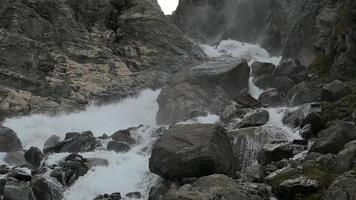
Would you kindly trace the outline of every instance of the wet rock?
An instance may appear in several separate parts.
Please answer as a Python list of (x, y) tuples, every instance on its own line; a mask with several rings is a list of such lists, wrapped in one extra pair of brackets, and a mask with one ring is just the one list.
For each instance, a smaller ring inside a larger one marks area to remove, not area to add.
[(122, 198), (121, 199), (121, 194), (119, 193), (111, 193), (113, 194), (108, 195), (110, 194), (106, 194), (100, 195), (93, 199), (94, 200), (121, 200)]
[(203, 64), (177, 74), (173, 78), (169, 85), (163, 88), (158, 98), (159, 110), (156, 119), (159, 124), (170, 124), (176, 122), (183, 121), (209, 113), (214, 114), (220, 114), (226, 106), (230, 104), (231, 101), (239, 97), (241, 92), (247, 90), (248, 86), (249, 73), (250, 69), (245, 61), (240, 59), (228, 57), (218, 57), (220, 58), (215, 58)]
[(13, 169), (9, 175), (9, 176), (14, 178), (20, 181), (24, 181), (27, 182), (32, 180), (32, 176), (24, 171), (17, 169)]
[(216, 199), (237, 200), (235, 199), (244, 200), (261, 200), (268, 197), (268, 191), (264, 185), (248, 184), (239, 184), (235, 181), (225, 175), (215, 174), (213, 175), (207, 176), (199, 178), (198, 180), (191, 185), (187, 184), (179, 188), (173, 187), (164, 195), (164, 199), (176, 200), (183, 199), (186, 197), (193, 200), (206, 199)]
[(32, 189), (26, 185), (16, 181), (11, 180), (13, 181), (7, 181), (4, 190), (4, 194), (3, 192), (4, 199), (15, 200), (34, 200), (36, 199), (34, 196)]
[(337, 166), (335, 166), (338, 171), (340, 171), (344, 172), (350, 170), (355, 167), (356, 167), (356, 140), (353, 140), (345, 145), (343, 149), (339, 151), (335, 157), (336, 160), (335, 165)]
[(171, 182), (166, 180), (163, 180), (163, 181), (156, 184), (151, 187), (149, 193), (149, 200), (155, 200), (162, 199), (164, 195), (170, 188)]
[(322, 101), (321, 92), (322, 94), (322, 89), (320, 84), (319, 81), (311, 82), (304, 81), (302, 82), (297, 84), (290, 89), (287, 94), (287, 98), (290, 106), (296, 106), (308, 103), (315, 102), (320, 102)]
[(270, 88), (272, 89), (269, 89), (264, 92), (259, 96), (258, 101), (260, 101), (263, 105), (267, 106), (271, 106), (271, 107), (275, 106), (279, 106), (283, 105), (285, 100), (284, 99), (283, 95), (276, 89), (274, 88)]
[(262, 75), (253, 79), (253, 83), (259, 88), (264, 89), (268, 89), (273, 87), (275, 79), (275, 76), (272, 74), (265, 74), (263, 75)]
[(58, 182), (54, 180), (41, 177), (36, 177), (31, 181), (30, 185), (35, 196), (37, 200), (60, 200), (63, 198), (63, 194), (65, 190), (63, 186)]
[(140, 199), (142, 195), (141, 194), (140, 192), (129, 192), (131, 193), (127, 193), (125, 196), (132, 199)]
[(236, 164), (237, 169), (242, 170), (249, 166), (257, 161), (257, 156), (259, 152), (263, 147), (264, 145), (273, 140), (279, 139), (282, 140), (286, 140), (288, 133), (281, 129), (277, 127), (273, 126), (263, 126), (259, 127), (255, 127), (245, 128), (237, 130), (226, 132), (231, 140), (231, 143), (233, 147), (233, 152), (236, 158)]
[(187, 177), (200, 177), (206, 175), (217, 173), (232, 174), (234, 170), (234, 156), (227, 136), (225, 130), (215, 125), (209, 124), (190, 124), (188, 125), (178, 125), (171, 128), (163, 135), (158, 140), (154, 145), (149, 163), (149, 167), (152, 172), (157, 174), (166, 179), (171, 179)]
[(301, 195), (306, 196), (313, 193), (317, 192), (319, 188), (319, 184), (317, 181), (304, 176), (303, 176), (298, 177), (293, 179), (289, 179), (281, 183), (278, 187), (278, 196), (282, 197), (283, 198), (294, 198), (298, 195)]
[(88, 131), (84, 132), (83, 132), (77, 137), (71, 138), (67, 140), (64, 140), (60, 142), (56, 145), (51, 147), (48, 147), (44, 148), (44, 153), (46, 154), (50, 153), (69, 152), (71, 153), (86, 152), (92, 151), (102, 146), (100, 142), (95, 138), (92, 132)]
[(242, 174), (242, 178), (241, 179), (246, 182), (263, 182), (263, 180), (266, 174), (264, 167), (260, 165), (255, 164), (247, 167)]
[(127, 144), (131, 145), (136, 143), (135, 139), (132, 138), (131, 135), (129, 128), (128, 130), (120, 130), (116, 132), (111, 136), (113, 140), (120, 142), (123, 142)]
[(237, 127), (240, 128), (245, 128), (255, 126), (259, 126), (263, 125), (267, 123), (269, 119), (269, 115), (268, 111), (264, 110), (257, 110), (257, 111), (247, 116), (239, 123)]
[(60, 142), (60, 137), (56, 135), (54, 135), (50, 136), (45, 142), (44, 145), (45, 149), (47, 147), (52, 147), (56, 145)]
[(260, 102), (249, 94), (245, 94), (245, 93), (243, 94), (239, 97), (235, 99), (238, 105), (237, 106), (237, 107), (242, 108), (256, 108), (261, 107), (261, 102)]
[(0, 126), (0, 152), (7, 152), (22, 151), (22, 144), (16, 133), (12, 130), (6, 127)]
[(89, 168), (87, 164), (87, 160), (80, 155), (78, 154), (71, 154), (65, 158), (64, 162), (60, 163), (59, 167), (55, 168), (50, 174), (50, 176), (54, 178), (64, 186), (70, 186), (81, 176), (83, 176), (88, 172)]
[(103, 158), (86, 158), (86, 159), (88, 163), (88, 168), (90, 168), (91, 170), (92, 167), (101, 166), (107, 167), (109, 164), (108, 160), (107, 160)]
[(319, 132), (318, 137), (315, 142), (311, 148), (312, 153), (313, 152), (317, 152), (325, 154), (328, 153), (336, 153), (344, 147), (344, 145), (352, 140), (356, 139), (356, 128), (354, 124), (355, 123), (351, 123), (343, 121), (338, 120), (334, 122), (334, 124), (327, 128)]
[(29, 163), (32, 167), (36, 168), (40, 167), (42, 161), (44, 157), (44, 155), (41, 151), (41, 150), (36, 147), (31, 147), (30, 149), (25, 152), (24, 156), (27, 163)]
[(252, 76), (257, 77), (261, 76), (265, 74), (272, 74), (275, 68), (275, 65), (271, 64), (272, 63), (255, 62), (251, 65), (252, 72), (251, 70)]
[(282, 92), (286, 94), (296, 83), (291, 79), (288, 77), (282, 76), (284, 77), (275, 77), (274, 82), (273, 80), (272, 88), (276, 88), (277, 90)]
[(127, 152), (132, 148), (129, 145), (123, 142), (114, 141), (110, 141), (108, 144), (107, 149), (109, 151), (116, 151), (114, 152), (119, 153)]
[(356, 172), (352, 171), (345, 173), (337, 178), (330, 186), (326, 191), (325, 194), (322, 199), (325, 200), (347, 200), (351, 199), (356, 196)]
[(11, 152), (7, 153), (4, 159), (5, 162), (9, 165), (18, 166), (22, 166), (26, 165), (26, 161), (24, 156), (24, 152), (22, 151), (18, 151), (16, 152)]
[(287, 77), (291, 79), (295, 82), (297, 83), (302, 82), (297, 78), (298, 73), (304, 71), (306, 68), (300, 64), (299, 60), (290, 58), (284, 58), (281, 62), (277, 67), (274, 73), (277, 77)]
[(345, 83), (339, 80), (334, 80), (333, 82), (326, 84), (323, 86), (322, 95), (323, 100), (328, 101), (336, 101), (340, 99), (346, 95), (351, 91), (346, 85)]
[(80, 135), (80, 133), (78, 132), (69, 132), (65, 134), (65, 140), (73, 138), (81, 136)]

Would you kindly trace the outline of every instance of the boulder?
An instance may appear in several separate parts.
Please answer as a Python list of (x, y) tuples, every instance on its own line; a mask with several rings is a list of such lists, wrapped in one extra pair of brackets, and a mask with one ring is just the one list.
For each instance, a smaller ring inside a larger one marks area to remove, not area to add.
[(299, 177), (292, 179), (290, 179), (286, 180), (279, 185), (277, 191), (277, 195), (280, 197), (289, 199), (293, 199), (297, 196), (301, 195), (306, 196), (317, 192), (319, 188), (319, 184), (317, 181), (304, 176), (299, 176)]
[(241, 96), (235, 99), (237, 103), (237, 107), (242, 108), (256, 108), (261, 107), (261, 102), (260, 102), (249, 94), (243, 93)]
[(166, 179), (173, 179), (187, 177), (199, 177), (216, 173), (230, 174), (234, 173), (234, 161), (235, 159), (227, 136), (225, 130), (224, 130), (216, 125), (208, 124), (188, 124), (184, 125), (178, 125), (171, 128), (163, 135), (157, 141), (154, 145), (149, 163), (149, 167), (152, 172), (157, 174)]
[(290, 106), (296, 106), (308, 103), (317, 102), (321, 102), (322, 100), (321, 96), (322, 90), (321, 86), (318, 80), (317, 80), (313, 82), (310, 82), (304, 81), (295, 85), (288, 91), (287, 96), (288, 101)]
[(63, 194), (65, 190), (65, 189), (60, 183), (55, 180), (50, 179), (41, 177), (36, 177), (31, 181), (30, 186), (37, 200), (60, 200), (63, 198)]
[(356, 140), (353, 140), (345, 145), (343, 149), (339, 151), (335, 157), (336, 161), (336, 170), (344, 172), (350, 170), (355, 167), (356, 167)]
[(218, 57), (220, 58), (215, 58), (201, 65), (193, 67), (188, 70), (179, 73), (175, 75), (169, 85), (163, 88), (158, 98), (159, 109), (156, 117), (158, 124), (170, 124), (176, 122), (183, 121), (209, 113), (214, 114), (220, 114), (226, 106), (230, 104), (231, 101), (239, 97), (241, 92), (248, 89), (248, 84), (250, 68), (245, 60), (228, 57)]
[(238, 125), (237, 128), (245, 128), (255, 126), (259, 126), (264, 125), (268, 122), (269, 118), (269, 114), (268, 111), (264, 110), (258, 110), (250, 114), (244, 118), (242, 120)]
[(251, 73), (253, 77), (257, 77), (261, 76), (265, 74), (272, 74), (275, 68), (275, 65), (271, 63), (267, 63), (261, 62), (255, 61), (257, 62), (253, 62), (251, 66)]
[(100, 195), (93, 199), (94, 200), (121, 200), (122, 198), (121, 199), (121, 194), (119, 193), (111, 193), (113, 194), (108, 195), (110, 194), (106, 194)]
[(257, 183), (263, 182), (263, 180), (266, 174), (266, 172), (263, 166), (256, 164), (254, 164), (247, 167), (246, 168), (241, 175), (242, 178), (241, 179), (246, 182), (259, 182)]
[(284, 130), (274, 126), (261, 126), (259, 127), (254, 127), (239, 129), (240, 130), (228, 131), (227, 133), (231, 141), (233, 148), (233, 152), (236, 158), (236, 164), (237, 169), (242, 171), (244, 169), (257, 161), (257, 153), (261, 150), (263, 146), (269, 142), (277, 139), (286, 140), (288, 133), (284, 131)]
[(10, 177), (12, 177), (18, 180), (19, 181), (21, 181), (28, 182), (32, 180), (32, 176), (26, 172), (22, 170), (18, 169), (12, 169), (8, 175)]
[(7, 152), (22, 151), (22, 144), (20, 140), (15, 132), (9, 128), (1, 126), (0, 127), (0, 152)]
[(73, 138), (81, 136), (80, 135), (80, 133), (78, 132), (69, 132), (65, 134), (65, 140)]
[(102, 166), (107, 167), (109, 164), (108, 160), (107, 160), (103, 158), (86, 158), (86, 159), (88, 163), (88, 168), (90, 168), (90, 169), (97, 166)]
[(60, 141), (60, 137), (56, 135), (53, 135), (51, 136), (45, 141), (44, 145), (45, 149), (47, 147), (51, 147), (57, 145)]
[(123, 142), (127, 144), (131, 145), (136, 143), (135, 139), (132, 138), (131, 135), (129, 128), (128, 130), (120, 130), (116, 132), (111, 136), (113, 140), (120, 142)]
[(345, 173), (337, 178), (336, 179), (325, 192), (325, 194), (322, 199), (323, 200), (349, 200), (355, 197), (356, 195), (356, 172), (354, 171), (350, 171)]
[(18, 166), (24, 166), (26, 165), (26, 161), (24, 156), (24, 152), (22, 151), (19, 151), (15, 152), (8, 152), (5, 157), (4, 159), (5, 163), (9, 164), (7, 165)]
[(28, 186), (17, 181), (13, 180), (10, 181), (8, 180), (5, 185), (3, 195), (4, 199), (15, 200), (35, 200), (36, 198), (34, 196), (32, 189)]
[(311, 148), (312, 153), (313, 152), (317, 152), (325, 154), (328, 153), (333, 153), (335, 154), (339, 152), (344, 146), (344, 145), (352, 140), (356, 139), (356, 128), (354, 123), (352, 123), (338, 120), (334, 122), (334, 124), (327, 128), (319, 132), (318, 137), (315, 142)]
[(141, 199), (142, 194), (139, 192), (130, 192), (125, 195), (125, 196), (132, 199)]
[(299, 60), (290, 58), (284, 58), (277, 67), (274, 73), (277, 77), (287, 77), (298, 83), (300, 82), (300, 81), (297, 76), (299, 72), (305, 71), (306, 67), (300, 64)]
[(107, 146), (107, 150), (110, 151), (115, 151), (117, 153), (122, 153), (127, 152), (132, 148), (129, 145), (123, 142), (114, 141), (110, 141)]
[(84, 132), (83, 132), (77, 137), (71, 138), (60, 142), (54, 146), (50, 147), (47, 147), (43, 150), (45, 154), (51, 153), (68, 152), (72, 153), (85, 152), (93, 151), (99, 147), (102, 147), (101, 143), (95, 138), (92, 132), (88, 131)]
[(286, 94), (287, 94), (290, 89), (296, 84), (293, 80), (288, 77), (284, 76), (280, 77), (275, 77), (274, 82), (273, 80), (272, 88), (276, 88), (277, 90), (282, 92)]
[(88, 163), (87, 165), (87, 160), (80, 155), (78, 154), (71, 154), (65, 158), (64, 162), (61, 162), (59, 166), (54, 169), (55, 170), (51, 171), (50, 176), (54, 178), (64, 186), (69, 186), (73, 185), (76, 180), (81, 176), (83, 176), (88, 172), (89, 168)]
[(274, 88), (270, 88), (265, 91), (259, 96), (258, 101), (260, 101), (263, 105), (271, 107), (280, 106), (284, 104), (285, 102), (285, 100), (283, 96), (278, 90)]
[(179, 188), (173, 187), (165, 194), (163, 199), (175, 200), (188, 199), (193, 200), (212, 199), (239, 200), (262, 200), (268, 198), (268, 190), (265, 185), (261, 185), (251, 184), (252, 185), (244, 184), (240, 184), (225, 175), (218, 174), (214, 174), (209, 176), (201, 177), (191, 185), (187, 184)]
[(328, 101), (336, 101), (340, 99), (346, 95), (351, 91), (350, 88), (347, 87), (345, 83), (339, 80), (334, 80), (333, 82), (323, 85), (322, 90), (322, 96), (323, 100)]
[(25, 152), (24, 156), (27, 163), (29, 163), (32, 167), (36, 168), (40, 167), (42, 161), (44, 157), (44, 155), (41, 151), (41, 150), (36, 147), (31, 147), (30, 149)]
[(259, 88), (263, 89), (267, 89), (272, 88), (274, 84), (275, 78), (273, 74), (265, 74), (263, 75), (262, 75), (253, 79), (253, 81), (254, 85), (255, 85)]

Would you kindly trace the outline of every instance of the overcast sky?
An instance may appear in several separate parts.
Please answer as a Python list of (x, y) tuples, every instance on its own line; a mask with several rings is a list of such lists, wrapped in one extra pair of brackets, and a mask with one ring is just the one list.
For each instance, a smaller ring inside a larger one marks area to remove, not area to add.
[(179, 0), (158, 0), (158, 2), (160, 5), (162, 9), (165, 14), (170, 14), (175, 10), (176, 10), (178, 3)]

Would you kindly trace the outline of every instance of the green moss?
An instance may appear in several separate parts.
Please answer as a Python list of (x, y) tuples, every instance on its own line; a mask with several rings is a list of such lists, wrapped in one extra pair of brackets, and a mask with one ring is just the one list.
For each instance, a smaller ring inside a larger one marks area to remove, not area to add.
[(333, 64), (334, 56), (332, 55), (325, 55), (323, 56), (319, 56), (312, 62), (311, 66), (314, 72), (316, 73), (324, 80), (328, 78), (330, 74), (332, 65)]

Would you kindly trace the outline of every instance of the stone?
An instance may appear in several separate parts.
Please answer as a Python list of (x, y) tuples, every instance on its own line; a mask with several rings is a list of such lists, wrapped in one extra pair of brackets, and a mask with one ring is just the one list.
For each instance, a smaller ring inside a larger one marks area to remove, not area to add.
[(268, 111), (264, 110), (258, 110), (253, 113), (250, 114), (244, 118), (242, 120), (238, 125), (237, 127), (240, 128), (245, 128), (253, 126), (259, 126), (264, 125), (268, 122), (269, 118), (269, 114)]
[(131, 136), (131, 134), (129, 130), (121, 130), (116, 132), (111, 136), (113, 140), (120, 142), (123, 142), (127, 144), (131, 145), (136, 143), (135, 138), (134, 140)]
[(44, 145), (45, 149), (47, 147), (52, 147), (56, 145), (60, 142), (60, 137), (56, 135), (52, 135), (45, 141)]
[(19, 151), (15, 152), (8, 152), (5, 157), (4, 160), (8, 165), (17, 166), (24, 166), (26, 165), (26, 161), (24, 156), (24, 152), (22, 151)]
[(335, 180), (325, 192), (325, 194), (322, 199), (323, 200), (347, 200), (356, 196), (356, 172), (354, 171), (350, 171), (343, 174), (337, 178)]
[(36, 147), (31, 147), (30, 149), (25, 152), (24, 156), (27, 163), (28, 163), (35, 168), (41, 167), (40, 166), (42, 161), (44, 157), (44, 155), (41, 151), (41, 150)]
[(263, 105), (272, 107), (276, 106), (280, 106), (284, 104), (284, 100), (285, 101), (283, 96), (278, 90), (274, 88), (270, 88), (265, 91), (259, 96), (258, 101), (260, 101)]
[(173, 179), (187, 177), (199, 177), (216, 173), (230, 174), (234, 173), (234, 155), (233, 155), (229, 140), (224, 130), (216, 125), (210, 124), (189, 124), (185, 125), (178, 125), (173, 127), (160, 137), (154, 145), (149, 163), (150, 171), (166, 179)]
[(265, 74), (272, 74), (276, 66), (270, 63), (258, 62), (253, 62), (251, 66), (251, 72), (252, 76), (257, 77), (258, 77)]
[(300, 72), (305, 70), (306, 68), (303, 66), (301, 64), (299, 60), (290, 58), (283, 58), (281, 62), (277, 67), (274, 73), (275, 75), (279, 77), (283, 77), (283, 76), (291, 78), (293, 81), (298, 82), (296, 75)]
[(262, 75), (253, 79), (253, 83), (259, 88), (264, 89), (268, 89), (273, 87), (275, 79), (275, 76), (272, 74), (265, 74), (263, 75)]
[(132, 199), (140, 199), (142, 195), (140, 192), (130, 192), (125, 195), (125, 196)]
[(0, 127), (0, 152), (7, 152), (22, 151), (22, 144), (20, 140), (15, 132), (9, 128), (1, 126)]
[(243, 172), (241, 176), (243, 177), (241, 179), (246, 182), (256, 182), (260, 183), (263, 182), (264, 178), (266, 174), (266, 172), (263, 166), (256, 164), (254, 164), (247, 167), (246, 168)]
[(27, 186), (14, 181), (7, 181), (6, 185), (5, 186), (3, 195), (4, 199), (19, 200), (35, 200), (36, 198), (34, 196), (33, 192), (30, 187)]
[(332, 153), (336, 154), (337, 153), (343, 148), (345, 144), (355, 139), (356, 139), (356, 128), (354, 124), (355, 123), (351, 123), (343, 121), (338, 120), (334, 122), (334, 124), (327, 128), (319, 132), (318, 137), (312, 147), (310, 151), (315, 152), (326, 154), (327, 153)]
[(127, 152), (132, 148), (129, 145), (123, 142), (114, 141), (110, 141), (108, 144), (107, 149), (109, 151), (115, 151), (117, 153), (122, 153)]
[(235, 99), (239, 97), (242, 92), (248, 90), (248, 84), (250, 68), (248, 66), (247, 62), (241, 59), (228, 57), (219, 57), (210, 60), (207, 62), (176, 74), (168, 85), (163, 88), (157, 100), (159, 105), (159, 108), (156, 119), (158, 123), (164, 125), (187, 120), (195, 117), (207, 115), (207, 113), (214, 114), (222, 113), (225, 107), (231, 103)]
[(122, 198), (121, 199), (121, 194), (119, 193), (113, 193), (109, 195), (109, 194), (100, 195), (93, 199), (94, 200), (121, 200)]
[(44, 148), (44, 154), (53, 153), (68, 152), (72, 153), (85, 152), (93, 151), (98, 148), (102, 146), (100, 142), (95, 138), (92, 132), (88, 131), (80, 133), (80, 136), (59, 142), (56, 146), (48, 147)]
[(352, 168), (356, 167), (356, 140), (354, 140), (350, 142), (346, 144), (345, 144), (344, 148), (337, 153), (335, 157), (336, 161), (335, 168), (339, 171), (345, 172), (352, 169)]
[(280, 77), (275, 77), (275, 78), (271, 87), (274, 88), (275, 88), (279, 91), (283, 92), (283, 93), (287, 94), (290, 89), (296, 84), (293, 80), (288, 77), (284, 76)]
[(322, 101), (321, 92), (322, 94), (322, 89), (320, 84), (318, 80), (317, 80), (313, 82), (304, 81), (299, 83), (295, 85), (288, 91), (287, 96), (288, 101), (290, 106), (296, 106), (309, 103), (316, 102), (320, 102)]
[(346, 85), (345, 83), (339, 80), (334, 80), (333, 82), (323, 85), (322, 96), (323, 100), (328, 101), (336, 101), (340, 99), (346, 95), (351, 91)]
[(301, 195), (306, 196), (317, 192), (319, 188), (319, 184), (317, 181), (304, 176), (299, 176), (299, 177), (292, 179), (290, 179), (286, 180), (279, 185), (277, 191), (279, 197), (286, 198), (294, 198), (298, 195)]
[(41, 177), (36, 177), (31, 181), (30, 185), (35, 196), (37, 200), (60, 200), (63, 198), (63, 194), (65, 190), (65, 188), (58, 182), (54, 180)]
[(24, 171), (16, 169), (15, 169), (13, 170), (12, 170), (10, 174), (9, 175), (9, 176), (14, 178), (20, 181), (23, 181), (28, 182), (32, 180), (32, 176)]
[(81, 136), (80, 135), (80, 133), (78, 132), (69, 132), (65, 134), (65, 140), (73, 138)]

